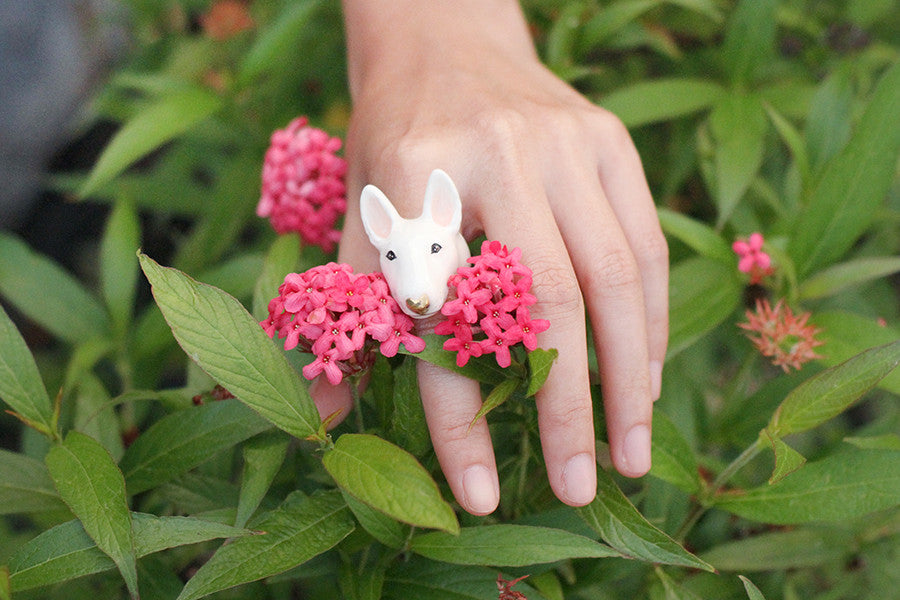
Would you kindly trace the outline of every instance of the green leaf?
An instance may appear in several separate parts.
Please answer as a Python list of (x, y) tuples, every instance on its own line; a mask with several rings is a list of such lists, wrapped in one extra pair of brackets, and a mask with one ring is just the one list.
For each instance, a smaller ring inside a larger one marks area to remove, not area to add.
[(770, 436), (775, 438), (808, 430), (836, 416), (850, 407), (900, 363), (900, 340), (890, 344), (869, 349), (839, 365), (815, 375), (793, 390), (774, 413), (766, 429)]
[(79, 197), (86, 197), (117, 176), (133, 163), (168, 141), (178, 136), (219, 109), (222, 104), (220, 97), (205, 88), (195, 87), (177, 90), (147, 105), (121, 127), (105, 148), (93, 168), (86, 182), (79, 192)]
[(756, 176), (762, 163), (765, 146), (765, 137), (768, 127), (765, 111), (758, 97), (754, 96), (732, 93), (720, 99), (716, 104), (710, 116), (710, 130), (715, 142), (714, 155), (716, 179), (715, 197), (719, 211), (717, 223), (719, 227), (726, 223), (751, 183)]
[(580, 37), (579, 52), (583, 54), (601, 45), (629, 24), (646, 12), (662, 3), (662, 0), (633, 0), (616, 2), (602, 8), (586, 23), (580, 29)]
[(865, 449), (879, 449), (900, 450), (900, 435), (890, 433), (881, 435), (858, 437), (854, 436), (850, 437), (845, 437), (843, 441), (858, 448)]
[(104, 308), (75, 278), (51, 260), (33, 251), (17, 237), (0, 231), (0, 294), (19, 311), (56, 337), (73, 345), (95, 337), (102, 337), (109, 331), (109, 325)]
[(759, 69), (772, 59), (775, 54), (777, 0), (741, 0), (732, 14), (727, 26), (721, 53), (732, 82), (738, 84), (751, 82)]
[(730, 266), (735, 264), (735, 255), (728, 244), (714, 229), (703, 223), (687, 216), (664, 208), (658, 208), (657, 213), (663, 232), (681, 241), (702, 256), (726, 263)]
[(136, 555), (140, 558), (167, 549), (222, 538), (236, 538), (260, 533), (257, 532), (195, 517), (175, 516), (159, 516), (140, 513), (133, 513)]
[[(97, 547), (78, 520), (73, 520), (51, 528), (31, 540), (13, 554), (9, 561), (13, 589), (19, 591), (50, 585), (115, 568), (115, 563)], [(135, 542), (135, 553), (138, 558), (170, 548), (221, 538), (230, 538), (250, 535), (250, 531), (191, 517), (161, 517), (139, 513), (132, 513)]]
[[(900, 339), (900, 331), (886, 324), (879, 324), (875, 319), (844, 311), (827, 311), (814, 314), (810, 321), (822, 330), (818, 337), (825, 342), (821, 348), (824, 357), (819, 361), (827, 365), (837, 365), (873, 346), (888, 344)], [(894, 370), (878, 383), (878, 387), (900, 395), (900, 370)]]
[(164, 483), (208, 460), (214, 455), (270, 428), (270, 424), (235, 399), (213, 402), (167, 415), (141, 434), (127, 450), (120, 463), (129, 493), (136, 494)]
[(814, 89), (805, 118), (805, 133), (811, 165), (813, 172), (819, 174), (827, 162), (835, 156), (847, 142), (851, 135), (855, 95), (855, 70), (851, 62), (838, 66)]
[(549, 28), (544, 46), (544, 62), (547, 67), (559, 74), (564, 73), (567, 69), (571, 69), (575, 61), (574, 56), (575, 44), (579, 36), (583, 31), (582, 20), (586, 9), (581, 2), (570, 2), (563, 6)]
[(443, 500), (436, 484), (428, 473), (412, 455), (391, 443), (372, 435), (360, 434), (343, 434), (338, 439), (333, 448), (324, 455), (323, 461), (325, 468), (340, 487), (355, 498), (397, 520), (416, 526), (441, 529), (453, 533), (458, 532), (459, 526), (451, 506)]
[(724, 19), (721, 10), (714, 0), (665, 0), (667, 4), (675, 5), (705, 15), (715, 22), (720, 24)]
[(764, 106), (769, 118), (778, 133), (789, 149), (793, 157), (797, 169), (804, 184), (810, 181), (811, 169), (805, 141), (799, 131), (779, 112), (768, 102)]
[(605, 545), (585, 537), (560, 529), (519, 525), (504, 524), (462, 528), (457, 535), (440, 532), (432, 532), (415, 536), (409, 546), (412, 551), (435, 560), (456, 564), (494, 566), (523, 566), (554, 562), (571, 558), (587, 558), (620, 557), (620, 553)]
[(671, 269), (669, 295), (670, 313), (670, 322), (668, 358), (675, 356), (728, 317), (739, 305), (743, 288), (738, 276), (736, 266), (730, 267), (719, 261), (701, 257), (695, 257), (680, 262)]
[(900, 127), (886, 127), (900, 111), (900, 63), (896, 63), (880, 80), (848, 144), (826, 164), (823, 175), (812, 193), (806, 208), (797, 220), (788, 250), (798, 267), (801, 278), (832, 263), (846, 252), (871, 223), (894, 181), (896, 164), (900, 153)]
[(273, 431), (268, 433), (264, 433), (246, 442), (243, 447), (243, 472), (238, 506), (235, 521), (235, 527), (243, 527), (259, 506), (269, 489), (285, 458), (290, 440), (289, 436), (280, 431)]
[(764, 429), (765, 434), (772, 446), (775, 458), (775, 464), (773, 472), (768, 481), (770, 485), (776, 483), (802, 467), (806, 463), (806, 458), (789, 446), (780, 438), (770, 436)]
[(20, 514), (36, 512), (65, 510), (65, 506), (55, 489), (46, 467), (42, 462), (21, 454), (0, 449), (0, 514)]
[(722, 494), (714, 501), (717, 507), (752, 520), (776, 524), (795, 524), (822, 521), (836, 522), (858, 518), (873, 512), (897, 506), (900, 502), (900, 450), (865, 450), (849, 448), (821, 460), (808, 463), (801, 469), (777, 483), (747, 490)]
[(140, 227), (136, 211), (131, 201), (121, 198), (115, 204), (107, 222), (100, 250), (100, 271), (101, 289), (115, 330), (121, 337), (129, 326), (132, 318), (139, 274), (138, 264), (135, 254), (140, 244)]
[(662, 121), (668, 121), (708, 109), (721, 99), (725, 94), (724, 88), (714, 81), (697, 78), (666, 78), (650, 81), (643, 81), (620, 88), (600, 99), (601, 105), (613, 113), (627, 126), (632, 128)]
[(363, 528), (378, 541), (389, 547), (398, 549), (404, 547), (408, 540), (412, 529), (409, 525), (397, 521), (361, 502), (348, 493), (342, 490), (343, 497), (348, 506)]
[(261, 33), (254, 44), (246, 54), (239, 68), (237, 79), (241, 86), (250, 85), (252, 81), (274, 65), (281, 63), (285, 56), (292, 56), (296, 47), (296, 41), (322, 2), (315, 0), (292, 2), (287, 9), (281, 11), (279, 18)]
[(625, 556), (649, 562), (675, 565), (712, 571), (712, 567), (686, 550), (673, 539), (647, 521), (630, 502), (607, 472), (599, 467), (597, 477), (598, 485), (597, 496), (589, 505), (575, 509), (581, 518), (611, 546)]
[(300, 378), (258, 324), (236, 300), (218, 289), (196, 282), (177, 270), (160, 266), (146, 255), (140, 255), (141, 265), (150, 283), (157, 303), (183, 350), (212, 377), (240, 400), (287, 433), (303, 438), (316, 434), (320, 420), (317, 410)]
[(726, 541), (702, 553), (700, 557), (721, 571), (777, 571), (818, 566), (837, 560), (853, 551), (851, 535), (840, 532), (832, 528), (800, 528), (792, 530), (773, 531), (733, 541)]
[(45, 434), (50, 435), (53, 430), (53, 409), (48, 395), (33, 357), (24, 340), (8, 315), (0, 305), (0, 397), (10, 408)]
[(109, 452), (114, 461), (119, 461), (124, 453), (124, 447), (120, 422), (113, 403), (103, 382), (93, 372), (86, 372), (79, 376), (75, 401), (75, 416), (73, 429), (91, 437), (101, 443)]
[(742, 582), (749, 599), (750, 600), (765, 600), (765, 598), (761, 591), (757, 588), (755, 584), (746, 577), (742, 575), (737, 576)]
[(697, 494), (701, 488), (701, 483), (698, 471), (698, 464), (694, 451), (668, 416), (660, 411), (655, 411), (652, 432), (652, 466), (650, 474), (674, 485), (690, 494)]
[(494, 409), (507, 401), (522, 382), (515, 378), (510, 378), (497, 385), (487, 396), (476, 414), (470, 423), (470, 428), (481, 418), (485, 416)]
[(822, 298), (832, 296), (848, 288), (900, 272), (900, 257), (869, 257), (849, 261), (831, 266), (811, 276), (800, 285), (799, 296), (800, 300)]
[(465, 366), (459, 368), (456, 364), (456, 353), (443, 350), (443, 344), (447, 337), (434, 334), (426, 334), (422, 336), (426, 343), (426, 347), (422, 352), (415, 354), (410, 353), (401, 346), (400, 353), (406, 354), (455, 372), (480, 382), (495, 385), (507, 379), (508, 373), (503, 368), (498, 366), (492, 355), (485, 355), (481, 357), (472, 357)]
[(255, 524), (266, 535), (244, 537), (222, 546), (194, 575), (185, 586), (177, 600), (194, 600), (225, 589), (287, 571), (330, 549), (353, 531), (354, 525), (349, 511), (336, 490), (304, 497), (298, 492), (291, 495), (275, 510)]
[(415, 456), (422, 456), (430, 450), (431, 444), (423, 407), (418, 387), (417, 370), (417, 361), (411, 357), (405, 357), (401, 366), (394, 370), (393, 403), (393, 409), (390, 420), (390, 429), (391, 439)]
[[(468, 566), (464, 566), (435, 562), (416, 557), (408, 561), (398, 561), (392, 569), (387, 572), (384, 584), (383, 596), (384, 600), (404, 600), (417, 599), (440, 600), (483, 600), (497, 597), (498, 593), (497, 580), (498, 574), (496, 569)], [(525, 585), (528, 579), (517, 584), (513, 590), (525, 593), (529, 600), (541, 600), (542, 596)]]
[(278, 295), (278, 288), (283, 282), (286, 275), (297, 270), (301, 248), (300, 237), (296, 234), (277, 235), (276, 240), (272, 243), (264, 260), (263, 265), (255, 284), (253, 298), (253, 309), (252, 313), (255, 319), (261, 321), (268, 316), (268, 304), (270, 300)]
[(2, 565), (0, 568), (0, 600), (11, 600), (12, 598), (11, 584), (9, 579), (10, 575), (8, 566)]
[(78, 432), (69, 432), (63, 444), (52, 447), (45, 459), (49, 472), (60, 495), (83, 525), (84, 529), (101, 550), (111, 558), (120, 571), (133, 598), (138, 598), (135, 546), (131, 515), (126, 500), (124, 479), (106, 449), (93, 439)]
[(382, 590), (385, 574), (383, 566), (369, 566), (361, 572), (351, 562), (343, 561), (341, 565), (339, 581), (343, 599), (348, 600), (379, 600), (382, 596)]
[(661, 585), (664, 595), (665, 600), (704, 600), (689, 589), (684, 586), (681, 582), (677, 582), (662, 569), (657, 566), (654, 571)]
[(116, 568), (115, 564), (104, 552), (99, 549), (78, 520), (73, 520), (51, 528), (32, 539), (9, 558), (11, 584), (14, 591), (21, 591), (69, 580), (86, 575)]
[(528, 366), (529, 372), (528, 385), (526, 389), (525, 396), (530, 397), (537, 393), (541, 388), (545, 382), (550, 372), (552, 366), (558, 356), (558, 350), (554, 348), (547, 350), (538, 348), (528, 353)]

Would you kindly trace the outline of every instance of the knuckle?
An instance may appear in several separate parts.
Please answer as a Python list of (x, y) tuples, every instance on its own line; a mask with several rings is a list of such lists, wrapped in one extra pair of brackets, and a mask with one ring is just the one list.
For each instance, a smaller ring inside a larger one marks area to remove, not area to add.
[(614, 114), (605, 110), (600, 110), (597, 114), (595, 121), (597, 127), (603, 138), (615, 147), (632, 144), (631, 136), (623, 122)]
[(658, 228), (656, 231), (643, 235), (636, 241), (634, 249), (636, 255), (640, 261), (658, 264), (668, 264), (669, 252), (668, 245), (664, 236)]
[(551, 259), (539, 259), (532, 262), (533, 278), (532, 291), (537, 298), (545, 315), (573, 316), (580, 318), (584, 313), (583, 301), (577, 281), (574, 274), (570, 268)]
[(586, 423), (591, 423), (593, 418), (593, 411), (590, 397), (578, 398), (573, 402), (568, 402), (563, 406), (558, 406), (550, 407), (542, 413), (542, 417), (541, 428), (550, 428), (555, 431), (571, 431), (578, 427), (582, 426)]
[(617, 249), (607, 253), (599, 258), (592, 269), (582, 279), (587, 294), (608, 297), (624, 296), (639, 293), (640, 285), (640, 274), (634, 258), (627, 249)]

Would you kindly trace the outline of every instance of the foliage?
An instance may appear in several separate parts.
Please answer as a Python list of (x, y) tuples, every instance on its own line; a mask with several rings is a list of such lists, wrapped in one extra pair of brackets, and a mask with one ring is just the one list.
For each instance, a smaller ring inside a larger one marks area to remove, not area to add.
[[(900, 15), (893, 0), (530, 0), (524, 4), (547, 66), (627, 123), (641, 152), (671, 251), (671, 338), (662, 396), (655, 408), (652, 472), (629, 482), (599, 467), (597, 500), (582, 509), (566, 508), (550, 492), (542, 462), (533, 395), (554, 363), (554, 350), (538, 350), (502, 370), (491, 357), (474, 357), (462, 368), (434, 335), (422, 354), (378, 358), (355, 415), (327, 434), (311, 401), (296, 353), (284, 353), (257, 325), (284, 274), (325, 263), (331, 256), (274, 232), (253, 215), (269, 133), (302, 114), (334, 135), (343, 135), (349, 106), (338, 2), (258, 0), (248, 3), (253, 26), (224, 37), (204, 34), (207, 0), (127, 1), (135, 47), (92, 102), (91, 120), (121, 125), (89, 172), (57, 173), (51, 185), (86, 202), (109, 206), (107, 225), (97, 245), (96, 282), (79, 279), (10, 232), (0, 236), (0, 397), (12, 414), (0, 422), (5, 447), (0, 456), (0, 598), (151, 598), (335, 598), (337, 585), (345, 598), (493, 598), (500, 583), (528, 574), (514, 589), (528, 598), (870, 598), (895, 596), (900, 540), (900, 301), (900, 188), (896, 171), (900, 154)], [(494, 515), (473, 518), (456, 507), (431, 449), (414, 379), (417, 359), (453, 368), (481, 382), (501, 474), (501, 506)], [(820, 329), (819, 359), (788, 375), (763, 361), (737, 325), (757, 299), (782, 300)], [(732, 241), (763, 231), (774, 271), (753, 286), (737, 268)], [(593, 387), (598, 423), (603, 423), (601, 389)], [(167, 240), (136, 258), (141, 241)], [(35, 327), (55, 343), (35, 344)], [(235, 396), (219, 400), (216, 383)]]

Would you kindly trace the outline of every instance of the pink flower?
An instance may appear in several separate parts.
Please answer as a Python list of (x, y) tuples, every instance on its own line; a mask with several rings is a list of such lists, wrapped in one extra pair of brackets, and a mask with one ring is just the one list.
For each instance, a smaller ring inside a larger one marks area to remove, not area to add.
[(757, 335), (747, 334), (751, 341), (764, 356), (771, 358), (774, 365), (779, 366), (787, 373), (791, 367), (799, 370), (803, 364), (814, 359), (823, 358), (812, 350), (824, 343), (814, 337), (820, 330), (807, 323), (811, 313), (807, 312), (798, 316), (794, 315), (790, 308), (779, 301), (773, 308), (767, 300), (757, 300), (755, 312), (749, 310), (745, 313), (749, 321), (738, 326)]
[[(531, 293), (532, 274), (529, 268), (520, 263), (521, 252), (519, 248), (508, 249), (498, 241), (484, 241), (480, 255), (468, 259), (472, 266), (462, 266), (448, 281), (451, 299), (442, 306), (441, 313), (447, 318), (435, 327), (435, 334), (453, 336), (444, 342), (443, 349), (457, 353), (457, 366), (464, 366), (472, 356), (493, 353), (499, 365), (504, 368), (511, 364), (510, 346), (522, 342), (529, 351), (537, 347), (537, 334), (546, 330), (550, 322), (540, 319), (531, 319), (528, 307), (537, 301)], [(476, 340), (475, 334), (484, 334)]]
[(402, 342), (409, 352), (418, 353), (426, 346), (423, 340), (411, 333), (413, 322), (388, 294), (381, 274), (355, 274), (348, 265), (329, 263), (304, 272), (288, 274), (279, 288), (279, 296), (269, 301), (269, 317), (260, 323), (269, 336), (283, 338), (285, 350), (297, 349), (316, 355), (315, 360), (303, 368), (303, 375), (309, 380), (323, 373), (332, 384), (338, 384), (345, 375), (353, 375), (368, 369), (374, 361), (374, 353), (377, 348), (386, 356), (395, 356)]
[(738, 269), (743, 272), (751, 275), (750, 284), (757, 284), (761, 282), (764, 277), (773, 274), (773, 270), (771, 264), (771, 257), (765, 252), (762, 249), (764, 242), (763, 235), (757, 232), (750, 235), (747, 240), (738, 239), (733, 243), (732, 248), (739, 258)]
[(306, 243), (320, 246), (326, 252), (331, 252), (340, 236), (335, 223), (346, 210), (345, 185), (346, 162), (335, 154), (341, 147), (341, 140), (330, 136), (322, 130), (308, 126), (306, 117), (297, 117), (284, 129), (272, 133), (270, 145), (264, 157), (261, 197), (257, 209), (257, 215), (269, 218), (273, 229), (280, 234), (297, 231)]
[(483, 354), (481, 343), (473, 340), (470, 332), (467, 340), (465, 335), (453, 337), (444, 342), (443, 349), (457, 352), (456, 362), (457, 366), (461, 367), (465, 366), (471, 356), (477, 357)]

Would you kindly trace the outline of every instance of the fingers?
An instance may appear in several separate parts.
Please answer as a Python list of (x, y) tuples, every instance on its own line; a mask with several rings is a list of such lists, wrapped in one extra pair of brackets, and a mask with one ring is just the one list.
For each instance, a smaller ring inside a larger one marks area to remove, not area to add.
[(615, 118), (604, 119), (604, 138), (607, 142), (600, 145), (598, 161), (600, 180), (607, 198), (636, 261), (640, 274), (645, 308), (651, 391), (654, 401), (660, 396), (662, 366), (665, 358), (668, 336), (668, 251), (666, 241), (660, 227), (651, 195), (645, 179), (639, 156), (624, 126)]
[(341, 382), (338, 386), (333, 385), (322, 375), (314, 379), (309, 387), (309, 392), (320, 415), (320, 419), (324, 420), (333, 414), (338, 413), (336, 417), (328, 424), (331, 429), (346, 419), (353, 407), (353, 405), (348, 382)]
[(469, 428), (473, 418), (481, 406), (481, 397), (478, 382), (423, 361), (418, 361), (419, 386), (427, 422), (435, 451), (450, 488), (460, 505), (469, 512), (476, 515), (484, 515), (495, 511), (499, 501), (499, 484), (492, 445), (486, 421), (482, 418)]
[[(465, 510), (476, 515), (485, 515), (495, 511), (499, 502), (499, 484), (493, 450), (486, 421), (482, 418), (472, 426), (472, 421), (482, 404), (479, 385), (475, 381), (419, 360), (417, 369), (420, 393), (434, 449), (446, 479), (456, 499)], [(404, 168), (373, 175), (371, 181), (382, 188), (404, 217), (415, 217), (420, 211), (427, 178), (433, 168), (425, 164), (415, 169), (407, 162)], [(358, 211), (358, 192), (354, 199), (350, 200), (339, 257), (354, 266), (363, 265), (369, 270), (379, 270), (377, 255), (364, 234)], [(407, 170), (414, 171), (417, 175), (404, 178), (397, 175)], [(428, 326), (424, 323), (416, 323), (420, 329)], [(326, 381), (321, 387), (329, 387)]]
[[(567, 209), (556, 210), (556, 218), (567, 244), (591, 320), (600, 367), (607, 427), (613, 463), (622, 474), (634, 477), (644, 475), (650, 469), (650, 427), (652, 415), (652, 397), (649, 366), (646, 317), (641, 275), (636, 259), (597, 178), (589, 168), (573, 168), (568, 176), (557, 181), (553, 187), (553, 193), (569, 199)], [(570, 164), (578, 165), (580, 159), (572, 157)]]
[(538, 338), (540, 347), (559, 349), (559, 355), (545, 384), (537, 396), (541, 440), (549, 480), (554, 493), (565, 503), (575, 506), (587, 504), (594, 498), (596, 491), (595, 443), (592, 420), (593, 416), (588, 377), (584, 309), (576, 278), (565, 247), (543, 192), (544, 186), (536, 177), (522, 179), (521, 173), (538, 173), (529, 166), (510, 164), (511, 175), (503, 179), (507, 186), (490, 191), (484, 199), (484, 227), (489, 238), (501, 240), (508, 245), (522, 248), (524, 261), (534, 272), (533, 292), (539, 301), (531, 309), (532, 317), (548, 319), (552, 326)]

